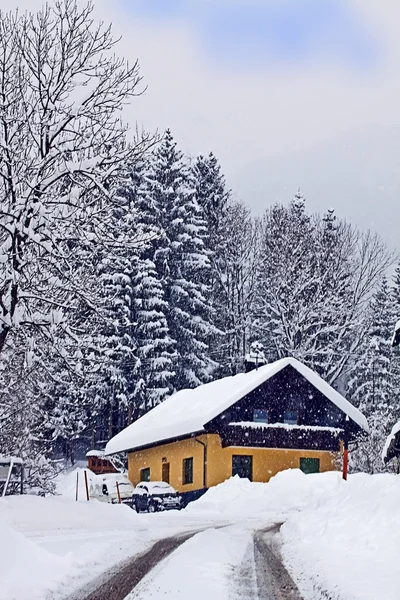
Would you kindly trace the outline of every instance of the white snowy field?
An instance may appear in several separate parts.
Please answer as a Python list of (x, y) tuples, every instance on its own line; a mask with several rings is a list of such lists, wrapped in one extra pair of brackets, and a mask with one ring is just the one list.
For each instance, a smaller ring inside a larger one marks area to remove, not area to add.
[(345, 483), (337, 472), (310, 476), (295, 470), (280, 473), (267, 484), (253, 483), (235, 478), (208, 491), (206, 495), (183, 511), (149, 515), (136, 513), (124, 506), (74, 500), (74, 473), (65, 478), (58, 487), (64, 496), (45, 498), (25, 496), (0, 499), (0, 600), (33, 600), (62, 599), (115, 564), (148, 548), (155, 540), (186, 531), (203, 530), (186, 542), (142, 580), (130, 598), (146, 599), (191, 597), (232, 598), (237, 582), (233, 576), (249, 559), (252, 532), (273, 523), (283, 523), (278, 539), (285, 562), (306, 600), (398, 600), (400, 587), (397, 553), (400, 541), (400, 478), (393, 475), (352, 475)]

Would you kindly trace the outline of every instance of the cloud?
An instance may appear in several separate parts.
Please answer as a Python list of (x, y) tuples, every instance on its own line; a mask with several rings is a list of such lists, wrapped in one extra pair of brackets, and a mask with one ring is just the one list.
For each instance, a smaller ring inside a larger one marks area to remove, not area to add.
[(133, 0), (129, 4), (132, 15), (167, 21), (184, 21), (196, 34), (208, 59), (227, 65), (232, 64), (253, 68), (270, 65), (291, 66), (306, 62), (318, 63), (332, 61), (358, 68), (374, 64), (380, 52), (378, 41), (363, 20), (362, 13), (349, 3), (339, 0), (235, 0), (214, 2), (207, 0)]

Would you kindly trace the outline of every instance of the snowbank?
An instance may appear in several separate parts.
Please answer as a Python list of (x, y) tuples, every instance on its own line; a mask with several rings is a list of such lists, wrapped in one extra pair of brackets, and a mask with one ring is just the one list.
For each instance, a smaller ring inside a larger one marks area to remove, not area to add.
[(293, 514), (282, 527), (283, 554), (303, 592), (316, 600), (329, 598), (333, 600), (398, 600), (400, 596), (400, 581), (398, 559), (398, 549), (400, 545), (400, 477), (388, 474), (370, 476), (365, 474), (351, 475), (348, 482), (341, 482), (331, 494), (316, 496), (302, 510), (300, 514)]
[(140, 516), (125, 505), (112, 505), (95, 500), (78, 502), (62, 497), (42, 497), (26, 495), (0, 498), (0, 591), (0, 600), (44, 600), (51, 593), (51, 599), (61, 598), (121, 560), (144, 550), (148, 544), (148, 529), (145, 521), (140, 522)]
[(70, 570), (71, 566), (70, 562), (52, 554), (35, 544), (22, 535), (11, 528), (4, 520), (0, 519), (0, 600), (8, 600), (35, 599), (40, 597), (40, 590), (44, 588), (48, 590), (53, 590), (58, 580), (66, 575)]
[(347, 482), (342, 480), (340, 474), (335, 472), (305, 476), (300, 470), (291, 470), (280, 473), (267, 484), (249, 482), (236, 477), (210, 490), (196, 502), (188, 506), (186, 511), (192, 514), (210, 516), (215, 512), (227, 519), (248, 520), (252, 517), (259, 528), (265, 521), (284, 522), (281, 531), (282, 553), (285, 561), (304, 596), (313, 600), (398, 600), (400, 596), (400, 578), (398, 564), (398, 549), (400, 545), (400, 477), (392, 474), (373, 475), (359, 474), (350, 476)]
[(341, 475), (337, 472), (305, 476), (300, 470), (294, 469), (281, 472), (271, 479), (269, 483), (252, 483), (246, 479), (242, 479), (236, 476), (209, 490), (196, 502), (189, 504), (185, 511), (192, 514), (217, 513), (225, 517), (235, 519), (252, 518), (275, 522), (284, 520), (294, 511), (299, 511), (306, 507), (312, 498), (331, 493), (341, 481)]
[(87, 531), (105, 531), (118, 529), (123, 530), (130, 526), (134, 527), (139, 521), (139, 516), (126, 505), (113, 505), (95, 500), (88, 502), (76, 502), (60, 497), (50, 497), (46, 498), (26, 495), (28, 496), (11, 496), (0, 500), (0, 517), (18, 531), (32, 535), (36, 533), (54, 533), (58, 531), (79, 531), (83, 529)]

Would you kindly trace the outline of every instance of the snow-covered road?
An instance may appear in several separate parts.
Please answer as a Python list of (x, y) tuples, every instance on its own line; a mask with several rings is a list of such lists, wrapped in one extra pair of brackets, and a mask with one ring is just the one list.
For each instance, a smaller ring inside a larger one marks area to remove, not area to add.
[(106, 574), (103, 581), (97, 586), (79, 590), (68, 600), (157, 600), (187, 598), (194, 600), (202, 600), (206, 598), (222, 600), (302, 600), (296, 586), (283, 565), (279, 552), (275, 552), (271, 543), (279, 529), (279, 525), (255, 532), (244, 525), (236, 524), (207, 528), (200, 532), (195, 532), (178, 535), (156, 542), (150, 549)]
[(276, 523), (284, 523), (274, 539), (287, 568), (305, 600), (399, 600), (400, 579), (397, 560), (400, 541), (400, 477), (389, 475), (353, 475), (344, 483), (337, 472), (306, 476), (297, 470), (278, 474), (267, 485), (234, 478), (210, 490), (199, 500), (182, 511), (156, 514), (137, 514), (126, 506), (105, 504), (98, 502), (77, 502), (64, 497), (42, 498), (29, 496), (0, 498), (0, 600), (63, 600), (83, 587), (94, 589), (111, 567), (118, 571), (124, 563), (150, 550), (158, 540), (193, 534), (171, 552), (164, 562), (141, 578), (131, 597), (155, 599), (158, 593), (173, 598), (185, 597), (193, 586), (191, 597), (207, 594), (209, 598), (257, 598), (257, 566), (260, 562), (252, 544), (253, 534)]

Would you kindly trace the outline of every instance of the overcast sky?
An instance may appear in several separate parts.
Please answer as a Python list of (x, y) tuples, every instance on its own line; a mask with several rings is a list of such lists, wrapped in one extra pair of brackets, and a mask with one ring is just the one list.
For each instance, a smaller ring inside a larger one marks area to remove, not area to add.
[[(276, 200), (287, 202), (300, 185), (312, 210), (325, 210), (331, 207), (364, 228), (375, 228), (393, 245), (397, 245), (400, 220), (400, 38), (399, 34), (400, 4), (398, 0), (196, 0), (95, 0), (97, 16), (114, 23), (115, 34), (122, 35), (119, 52), (132, 60), (139, 58), (143, 76), (148, 89), (144, 96), (135, 100), (127, 113), (128, 118), (150, 130), (170, 128), (182, 149), (191, 154), (213, 152), (218, 156), (235, 195), (250, 204), (257, 213)], [(41, 5), (40, 0), (2, 0), (2, 8), (34, 8)]]

